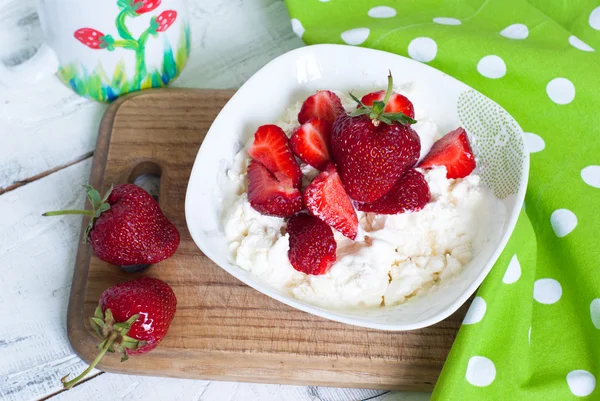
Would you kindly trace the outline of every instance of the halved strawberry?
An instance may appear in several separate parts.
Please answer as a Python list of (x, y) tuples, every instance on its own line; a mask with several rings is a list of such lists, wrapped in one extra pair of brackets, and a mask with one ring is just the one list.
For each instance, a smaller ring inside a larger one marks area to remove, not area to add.
[(279, 127), (275, 125), (263, 125), (258, 128), (255, 134), (253, 143), (248, 151), (249, 155), (255, 160), (262, 164), (283, 184), (299, 188), (301, 184), (302, 174), (297, 162), (289, 146), (289, 140), (284, 131)]
[(358, 229), (358, 220), (350, 199), (343, 187), (342, 182), (333, 163), (330, 163), (325, 170), (316, 177), (305, 190), (304, 195), (304, 201), (309, 212), (340, 232), (345, 236), (353, 240), (356, 238)]
[(315, 275), (325, 274), (331, 266), (336, 261), (336, 251), (337, 247), (332, 230), (328, 225), (316, 217), (305, 214), (296, 214), (289, 219), (287, 226), (287, 232), (289, 235), (289, 244), (288, 257), (293, 268), (306, 274)]
[(259, 161), (252, 160), (248, 167), (248, 198), (250, 203), (253, 208), (262, 214), (279, 217), (287, 217), (303, 209), (303, 200), (300, 190), (291, 185), (287, 185), (277, 180)]
[(431, 168), (437, 166), (445, 166), (447, 170), (447, 178), (463, 178), (469, 175), (476, 167), (475, 157), (471, 148), (466, 131), (461, 126), (455, 130), (447, 134), (434, 143), (430, 151), (420, 163), (417, 167), (424, 168)]
[[(395, 92), (392, 92), (385, 108), (384, 107), (384, 112), (395, 113), (401, 112), (409, 117), (414, 119), (414, 108), (412, 103), (409, 99), (402, 95)], [(361, 102), (366, 106), (372, 106), (375, 101), (383, 101), (385, 97), (386, 92), (384, 89), (379, 91), (370, 93), (362, 97)]]
[(344, 112), (344, 109), (338, 96), (333, 92), (326, 90), (320, 90), (305, 100), (298, 115), (298, 120), (300, 124), (306, 123), (309, 119), (314, 117), (323, 119), (331, 126), (338, 115)]
[(324, 120), (319, 118), (313, 117), (294, 131), (290, 139), (291, 148), (296, 156), (306, 163), (320, 170), (324, 169), (331, 158), (329, 148), (330, 150), (331, 125)]
[(397, 214), (401, 213), (421, 210), (431, 199), (430, 191), (427, 183), (423, 175), (415, 169), (407, 169), (391, 190), (381, 198), (372, 203), (363, 203), (357, 202), (356, 206), (358, 210), (366, 212), (372, 212), (380, 214)]

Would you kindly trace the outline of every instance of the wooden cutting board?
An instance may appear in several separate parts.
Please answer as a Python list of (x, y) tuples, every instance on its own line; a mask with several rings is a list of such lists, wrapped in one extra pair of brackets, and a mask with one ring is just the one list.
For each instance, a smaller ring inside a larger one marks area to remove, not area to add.
[(148, 354), (120, 363), (118, 355), (107, 355), (99, 366), (101, 370), (123, 373), (219, 380), (424, 391), (432, 390), (466, 311), (466, 305), (451, 317), (432, 327), (408, 332), (389, 332), (360, 328), (323, 319), (294, 309), (270, 298), (245, 285), (214, 264), (198, 249), (188, 233), (184, 213), (184, 203), (188, 178), (199, 147), (213, 120), (234, 92), (221, 90), (160, 89), (129, 95), (112, 104), (101, 122), (90, 180), (90, 184), (105, 191), (113, 184), (132, 182), (142, 173), (160, 174), (159, 203), (166, 216), (177, 226), (181, 234), (181, 245), (173, 257), (142, 272), (128, 274), (92, 255), (88, 245), (82, 244), (78, 250), (68, 313), (68, 334), (74, 350), (89, 363), (94, 357), (98, 341), (92, 334), (88, 320), (93, 314), (100, 294), (111, 285), (145, 275), (161, 278), (172, 286), (178, 298), (177, 312), (167, 336), (158, 348)]

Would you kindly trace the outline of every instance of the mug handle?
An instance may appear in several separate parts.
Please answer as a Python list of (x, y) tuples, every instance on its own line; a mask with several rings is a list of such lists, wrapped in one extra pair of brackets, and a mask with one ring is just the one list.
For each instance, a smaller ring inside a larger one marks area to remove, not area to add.
[(55, 74), (58, 70), (59, 66), (59, 62), (55, 53), (46, 43), (42, 43), (41, 47), (37, 51), (30, 59), (16, 66), (9, 67), (0, 62), (0, 82), (9, 87), (23, 86), (29, 84), (34, 84), (42, 80)]

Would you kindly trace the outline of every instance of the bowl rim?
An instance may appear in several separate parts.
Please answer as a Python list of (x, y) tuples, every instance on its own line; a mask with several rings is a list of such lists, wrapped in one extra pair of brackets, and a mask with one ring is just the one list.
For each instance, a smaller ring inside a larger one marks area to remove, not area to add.
[[(402, 331), (415, 330), (433, 325), (447, 318), (459, 309), (475, 292), (489, 273), (503, 251), (515, 228), (522, 208), (516, 205), (523, 203), (529, 179), (530, 161), (530, 156), (524, 136), (524, 132), (516, 120), (514, 121), (520, 129), (524, 155), (522, 163), (522, 178), (517, 192), (515, 196), (515, 209), (506, 223), (506, 230), (500, 239), (496, 248), (481, 271), (458, 298), (444, 307), (441, 311), (429, 318), (409, 323), (376, 323), (363, 320), (359, 317), (343, 316), (344, 309), (340, 309), (338, 312), (303, 303), (290, 296), (283, 295), (258, 278), (252, 282), (246, 282), (241, 276), (242, 267), (231, 265), (222, 265), (217, 262), (211, 249), (207, 246), (191, 221), (190, 212), (192, 206), (189, 200), (191, 187), (199, 173), (196, 171), (204, 153), (208, 152), (207, 148), (201, 145), (194, 162), (186, 190), (185, 203), (185, 215), (187, 228), (196, 246), (214, 263), (240, 281), (263, 294), (298, 310), (330, 320), (355, 326), (388, 331)], [(228, 115), (234, 99), (240, 96), (240, 91), (246, 84), (260, 79), (261, 72), (282, 59), (317, 51), (351, 52), (363, 57), (382, 55), (398, 57), (420, 65), (422, 68), (431, 69), (443, 75), (445, 79), (451, 79), (457, 81), (466, 87), (496, 104), (493, 100), (461, 81), (431, 66), (394, 53), (368, 48), (336, 44), (318, 44), (301, 47), (287, 52), (271, 60), (250, 77), (234, 94), (218, 114), (206, 134), (204, 141), (211, 135), (216, 135), (213, 129), (216, 122), (224, 115)]]

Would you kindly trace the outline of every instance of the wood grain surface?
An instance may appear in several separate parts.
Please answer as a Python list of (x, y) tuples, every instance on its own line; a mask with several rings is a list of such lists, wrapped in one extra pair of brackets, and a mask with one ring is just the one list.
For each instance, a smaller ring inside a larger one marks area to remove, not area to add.
[(187, 230), (184, 214), (184, 202), (188, 179), (198, 149), (213, 120), (234, 92), (225, 90), (159, 89), (126, 96), (110, 106), (101, 123), (89, 183), (105, 192), (111, 184), (131, 182), (142, 173), (160, 174), (159, 203), (165, 214), (181, 231), (181, 245), (173, 257), (140, 273), (129, 274), (101, 261), (91, 253), (88, 245), (79, 245), (68, 311), (68, 335), (74, 349), (87, 362), (93, 359), (97, 342), (90, 329), (87, 317), (92, 316), (101, 292), (113, 284), (145, 275), (161, 278), (172, 286), (178, 298), (177, 313), (167, 336), (158, 348), (150, 353), (121, 363), (116, 355), (105, 357), (99, 368), (111, 372), (205, 379), (383, 389), (432, 390), (466, 311), (466, 304), (451, 317), (432, 327), (408, 332), (388, 332), (361, 328), (330, 321), (293, 309), (258, 292), (235, 279), (204, 256), (192, 240)]

